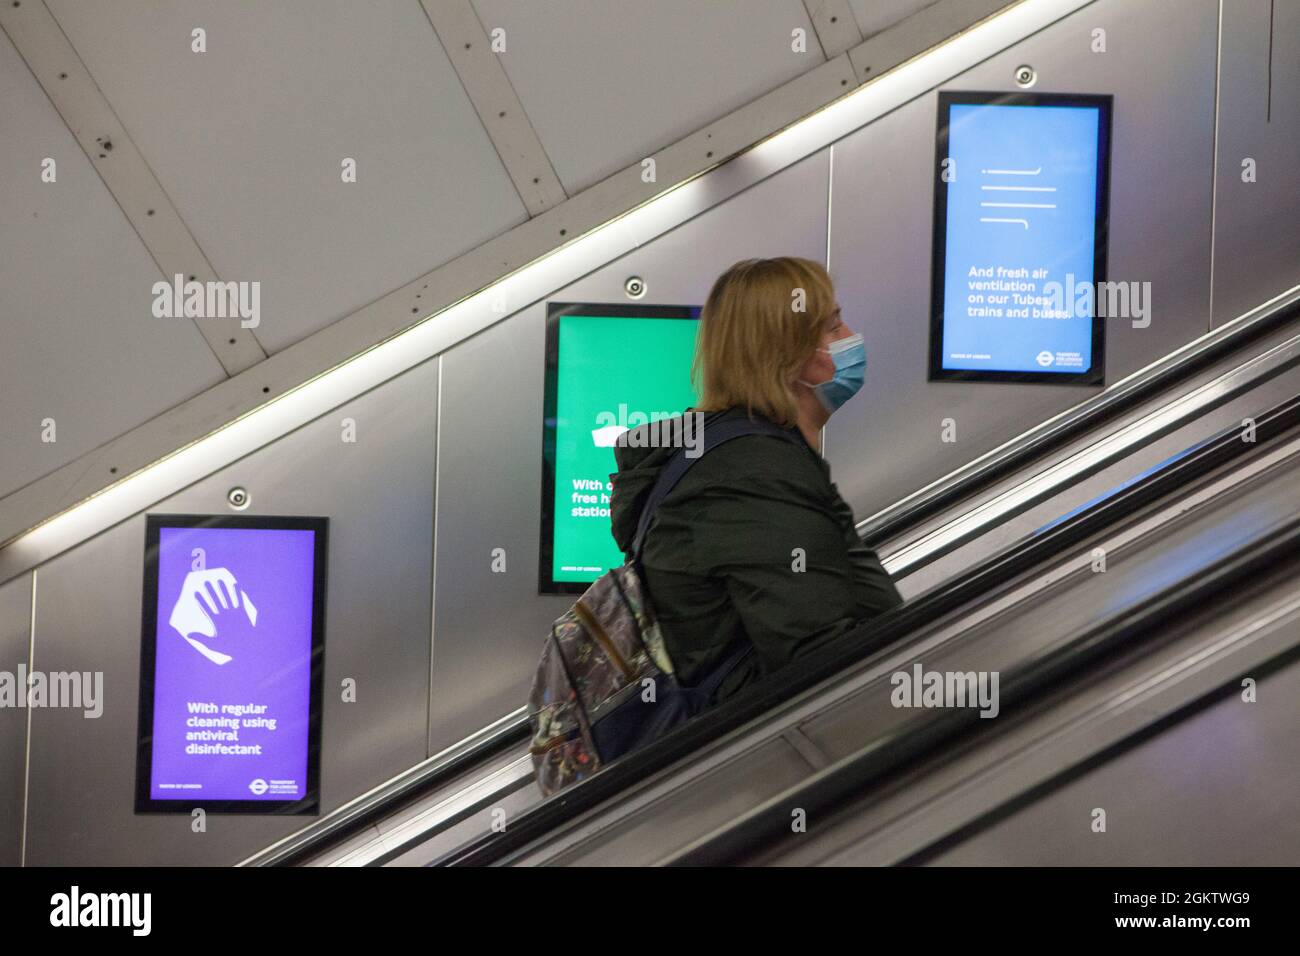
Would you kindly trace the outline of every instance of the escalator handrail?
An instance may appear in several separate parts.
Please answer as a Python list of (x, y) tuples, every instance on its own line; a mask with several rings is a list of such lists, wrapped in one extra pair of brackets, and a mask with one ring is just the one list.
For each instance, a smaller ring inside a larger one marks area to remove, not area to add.
[(874, 549), (960, 501), (987, 488), (1001, 478), (1144, 401), (1161, 391), (1294, 319), (1300, 310), (1300, 284), (1115, 383), (1096, 395), (1029, 430), (882, 511), (857, 522), (857, 529), (865, 544)]
[[(1045, 650), (1002, 675), (998, 694), (999, 714), (1011, 714), (1032, 704), (1067, 678), (1118, 650), (1130, 647), (1190, 611), (1202, 610), (1209, 598), (1233, 586), (1258, 580), (1258, 576), (1296, 558), (1300, 550), (1300, 516), (1294, 516), (1208, 566), (1191, 573), (1153, 595), (1117, 613), (1057, 647)], [(892, 772), (961, 738), (988, 729), (977, 708), (947, 708), (920, 712), (915, 718), (888, 732), (804, 782), (790, 788), (673, 855), (667, 863), (673, 866), (718, 866), (734, 864), (762, 847), (773, 845), (790, 834), (790, 806), (797, 806), (810, 816), (828, 812)]]
[(1066, 456), (983, 501), (969, 505), (966, 511), (882, 556), (883, 565), (891, 574), (906, 576), (948, 554), (959, 547), (1151, 443), (1300, 365), (1300, 335), (1293, 335), (1189, 391), (1141, 413), (1105, 433), (1090, 436), (1090, 441)]
[(835, 645), (804, 657), (641, 750), (631, 754), (513, 819), (506, 831), (483, 834), (439, 858), (429, 865), (485, 865), (497, 862), (636, 783), (699, 751), (706, 745), (760, 717), (778, 705), (854, 667), (879, 650), (936, 621), (971, 600), (991, 593), (1070, 547), (1231, 460), (1300, 424), (1300, 395), (1271, 408), (1254, 420), (1254, 443), (1242, 439), (1250, 430), (1249, 423), (1233, 426), (1197, 444), (1140, 477), (990, 557), (967, 572), (860, 626)]
[(457, 745), (441, 752), (241, 862), (238, 866), (293, 866), (320, 852), (324, 845), (347, 837), (425, 793), (445, 785), (470, 768), (514, 745), (524, 743), (528, 737), (527, 719), (516, 712), (491, 725)]

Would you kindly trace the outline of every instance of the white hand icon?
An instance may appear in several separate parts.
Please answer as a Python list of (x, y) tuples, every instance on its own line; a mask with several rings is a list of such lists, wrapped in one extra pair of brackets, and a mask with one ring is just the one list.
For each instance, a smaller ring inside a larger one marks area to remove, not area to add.
[(213, 650), (190, 635), (197, 634), (210, 638), (217, 636), (217, 626), (212, 617), (220, 615), (222, 609), (242, 608), (252, 626), (256, 626), (257, 610), (247, 595), (239, 586), (233, 574), (225, 568), (214, 568), (188, 572), (169, 619), (169, 625), (206, 658), (220, 665), (228, 663), (233, 656)]

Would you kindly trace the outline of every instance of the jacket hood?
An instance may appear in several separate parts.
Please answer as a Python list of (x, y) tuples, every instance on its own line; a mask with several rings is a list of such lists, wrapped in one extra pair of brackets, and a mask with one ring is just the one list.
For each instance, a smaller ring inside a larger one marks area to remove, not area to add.
[[(660, 422), (651, 422), (625, 432), (614, 447), (618, 471), (610, 476), (612, 486), (610, 506), (612, 532), (618, 546), (625, 556), (630, 553), (640, 518), (649, 495), (663, 468), (683, 446), (690, 448), (696, 441), (703, 442), (703, 430), (707, 423), (749, 414), (743, 407), (705, 413), (695, 429), (678, 420), (687, 414), (700, 415), (689, 407), (683, 414)], [(666, 426), (675, 432), (676, 441), (666, 444), (662, 439)]]

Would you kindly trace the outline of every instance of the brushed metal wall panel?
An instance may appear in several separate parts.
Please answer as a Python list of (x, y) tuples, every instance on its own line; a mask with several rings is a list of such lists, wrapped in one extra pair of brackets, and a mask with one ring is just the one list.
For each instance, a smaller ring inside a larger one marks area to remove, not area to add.
[[(0, 866), (17, 866), (21, 858), (21, 834), (26, 754), (27, 710), (19, 707), (0, 706)], [(19, 665), (27, 667), (30, 641), (32, 573), (28, 573), (0, 586), (0, 672), (5, 672), (17, 684)]]
[[(1300, 147), (1300, 3), (1263, 0), (1235, 0), (1224, 5), (1218, 145), (1217, 186), (1215, 198), (1214, 323), (1228, 322), (1264, 299), (1300, 283)], [(1243, 160), (1255, 160), (1255, 182), (1243, 182)], [(1270, 5), (1273, 13), (1270, 75)]]
[[(443, 356), (433, 676), (429, 714), (430, 753), (449, 745), (523, 704), (547, 629), (573, 599), (537, 594), (541, 483), (544, 304), (534, 304)], [(701, 304), (716, 277), (732, 263), (746, 257), (791, 254), (822, 260), (826, 233), (827, 153), (813, 155), (553, 295), (556, 301), (624, 302), (623, 279), (635, 273), (649, 283), (644, 303)], [(491, 551), (499, 547), (506, 551), (506, 573), (491, 572)]]
[[(938, 96), (931, 92), (835, 144), (834, 150), (830, 258), (846, 322), (864, 335), (869, 357), (863, 393), (834, 416), (827, 428), (827, 452), (837, 484), (859, 518), (879, 510), (1056, 413), (1096, 393), (1092, 387), (979, 383), (927, 383), (934, 146)], [(1213, 140), (1217, 4), (1212, 0), (1151, 0), (1138, 4), (1109, 0), (1087, 7), (943, 86), (955, 90), (1012, 90), (1012, 69), (1025, 62), (1039, 69), (1038, 91), (1111, 93), (1115, 95), (1108, 278), (1152, 283), (1153, 308), (1150, 327), (1138, 329), (1125, 319), (1108, 321), (1105, 380), (1112, 383), (1209, 329), (1210, 186)], [(1108, 53), (1090, 52), (1092, 28), (1107, 29)], [(942, 420), (955, 420), (957, 441), (942, 442)]]
[[(1300, 816), (1295, 813), (1295, 796), (1300, 787), (1300, 750), (1294, 729), (1300, 725), (1300, 663), (1295, 663), (1258, 681), (1258, 702), (1245, 704), (1236, 692), (1166, 731), (1085, 774), (929, 861), (937, 865), (987, 866), (992, 865), (1049, 866), (1065, 863), (1088, 866), (1294, 866), (1300, 857)], [(1092, 809), (1106, 809), (1107, 833), (1091, 832)]]
[[(322, 812), (326, 812), (426, 757), (437, 362), (427, 362), (150, 509), (159, 512), (224, 513), (226, 490), (237, 483), (252, 492), (250, 513), (326, 515), (331, 519), (327, 594), (322, 765)], [(144, 518), (136, 515), (38, 570), (35, 654), (38, 669), (104, 672), (104, 716), (91, 721), (65, 709), (34, 712), (27, 861), (36, 864), (231, 864), (305, 824), (310, 817), (209, 816), (207, 833), (192, 834), (187, 816), (133, 814)], [(344, 677), (357, 681), (357, 702), (343, 703), (340, 690)], [(356, 443), (341, 441), (343, 419), (355, 420)]]

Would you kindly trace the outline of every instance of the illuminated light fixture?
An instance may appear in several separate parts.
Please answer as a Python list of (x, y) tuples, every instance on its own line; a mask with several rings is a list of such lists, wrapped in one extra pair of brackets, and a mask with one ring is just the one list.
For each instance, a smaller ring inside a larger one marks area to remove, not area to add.
[(0, 582), (4, 582), (149, 507), (368, 390), (425, 361), (714, 206), (740, 191), (821, 149), (1088, 4), (1094, 0), (1023, 0), (884, 74), (727, 161), (698, 174), (425, 319), (418, 324), (273, 399), (185, 447), (137, 471), (14, 538), (0, 550)]

